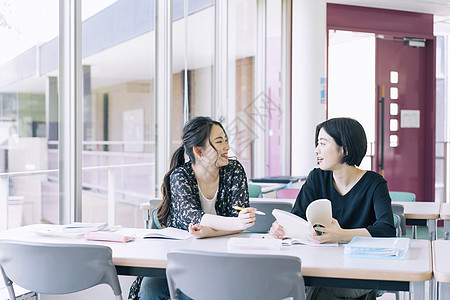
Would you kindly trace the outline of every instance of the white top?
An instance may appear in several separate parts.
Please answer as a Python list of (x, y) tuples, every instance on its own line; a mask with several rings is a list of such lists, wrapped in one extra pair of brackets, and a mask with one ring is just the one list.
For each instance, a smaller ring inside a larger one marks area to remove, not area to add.
[(213, 198), (211, 199), (207, 199), (203, 194), (199, 187), (200, 196), (200, 200), (202, 209), (204, 213), (208, 214), (217, 215), (215, 208), (215, 204), (217, 200), (217, 195), (218, 189), (216, 192)]

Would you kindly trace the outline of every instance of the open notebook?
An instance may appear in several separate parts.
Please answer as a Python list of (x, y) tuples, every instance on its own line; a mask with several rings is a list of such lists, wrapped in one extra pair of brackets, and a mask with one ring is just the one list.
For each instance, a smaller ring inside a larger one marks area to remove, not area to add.
[(283, 228), (285, 232), (285, 237), (300, 240), (310, 240), (310, 236), (316, 234), (321, 235), (320, 231), (313, 229), (317, 227), (326, 227), (331, 225), (332, 219), (332, 215), (331, 202), (327, 199), (318, 199), (309, 204), (306, 211), (306, 220), (294, 214), (282, 210), (274, 209), (272, 213), (278, 222)]

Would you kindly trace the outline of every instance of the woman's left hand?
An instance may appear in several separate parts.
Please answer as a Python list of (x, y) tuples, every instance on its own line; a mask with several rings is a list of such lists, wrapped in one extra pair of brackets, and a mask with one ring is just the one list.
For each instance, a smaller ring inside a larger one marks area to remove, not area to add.
[(320, 231), (323, 233), (320, 235), (315, 235), (311, 236), (313, 240), (314, 240), (319, 243), (337, 242), (341, 241), (343, 236), (344, 236), (344, 230), (340, 227), (339, 222), (335, 219), (333, 217), (331, 225), (327, 227), (316, 227), (315, 230)]

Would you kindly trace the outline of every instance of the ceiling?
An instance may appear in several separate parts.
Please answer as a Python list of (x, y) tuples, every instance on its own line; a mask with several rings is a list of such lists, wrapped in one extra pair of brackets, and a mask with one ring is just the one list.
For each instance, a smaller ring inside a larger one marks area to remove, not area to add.
[[(147, 79), (153, 76), (151, 72), (154, 68), (150, 57), (154, 57), (152, 50), (155, 36), (150, 32), (126, 43), (120, 44), (84, 59), (83, 64), (91, 65), (92, 88), (116, 84), (128, 80)], [(435, 15), (435, 22), (439, 22), (450, 28), (450, 0), (327, 0), (328, 3), (333, 3), (351, 5), (398, 10), (427, 13)], [(211, 30), (199, 30), (207, 19), (207, 24), (212, 24), (213, 20), (208, 20), (214, 15), (212, 9), (206, 9), (190, 17), (190, 28), (195, 30), (189, 33), (191, 43), (196, 42), (188, 47), (189, 51), (197, 53), (201, 50), (201, 55), (197, 55), (201, 60), (196, 61), (190, 60), (193, 65), (187, 68), (199, 68), (212, 64), (212, 50), (213, 42), (207, 40), (212, 38)], [(19, 90), (23, 92), (44, 92), (46, 76), (27, 78), (2, 89), (2, 92), (11, 92)], [(235, 43), (228, 48), (235, 50), (235, 57), (243, 57), (256, 49), (240, 49), (239, 47), (249, 43), (241, 42), (251, 38), (256, 33), (249, 31), (234, 29), (230, 31), (240, 35), (236, 42), (232, 39), (228, 42)], [(183, 58), (182, 52), (175, 56), (175, 52), (184, 51), (183, 40), (174, 39), (174, 57)], [(174, 73), (184, 68), (184, 63), (174, 58), (173, 65)], [(173, 28), (175, 33), (179, 31), (184, 32), (183, 22), (175, 22)], [(196, 32), (200, 32), (201, 38), (193, 38)], [(57, 69), (55, 71), (48, 75), (57, 76)], [(252, 6), (257, 1), (247, 0)], [(238, 28), (244, 28), (247, 26), (240, 24)], [(148, 49), (145, 51), (136, 51), (136, 49)], [(123, 55), (123, 53), (133, 53), (133, 55)], [(182, 34), (175, 34), (175, 36), (182, 36)]]
[(328, 0), (327, 3), (332, 3), (352, 5), (369, 7), (389, 9), (434, 14), (436, 17), (436, 21), (441, 22), (446, 22), (450, 20), (450, 0)]

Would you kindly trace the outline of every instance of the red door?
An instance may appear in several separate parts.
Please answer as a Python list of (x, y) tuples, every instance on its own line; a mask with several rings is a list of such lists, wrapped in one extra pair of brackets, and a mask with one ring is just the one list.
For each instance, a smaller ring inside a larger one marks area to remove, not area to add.
[(379, 173), (384, 173), (390, 191), (406, 191), (415, 193), (418, 201), (434, 201), (433, 196), (426, 187), (430, 182), (427, 178), (427, 165), (431, 161), (427, 156), (426, 135), (435, 132), (426, 132), (427, 112), (427, 95), (426, 91), (427, 73), (427, 53), (425, 47), (413, 47), (406, 45), (404, 40), (395, 38), (387, 39), (376, 38), (376, 81), (378, 89), (376, 112), (377, 132), (375, 168)]

